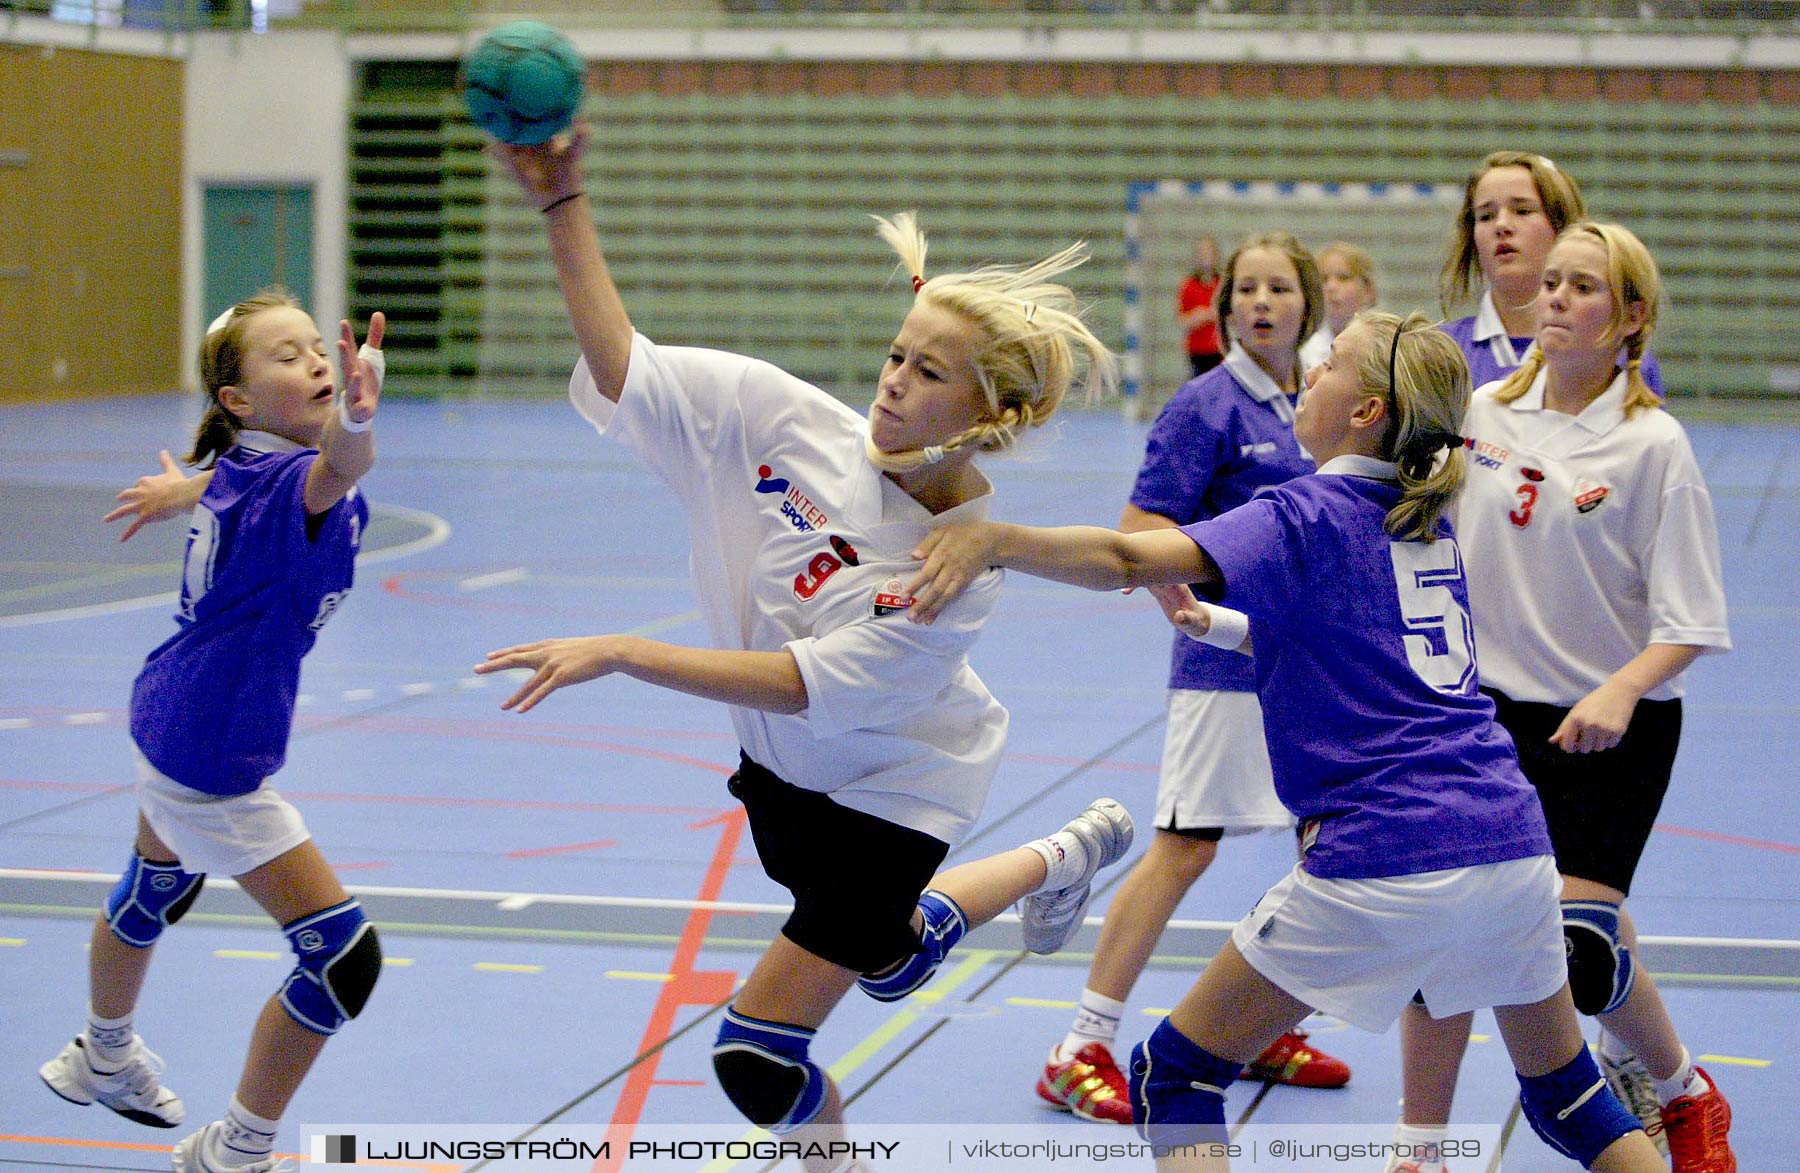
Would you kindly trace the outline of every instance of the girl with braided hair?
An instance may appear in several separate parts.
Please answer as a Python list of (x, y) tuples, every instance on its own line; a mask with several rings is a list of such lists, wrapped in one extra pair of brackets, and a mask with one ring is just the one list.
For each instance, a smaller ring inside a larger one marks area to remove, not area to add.
[[(1466, 477), (1460, 427), (1469, 395), (1467, 367), (1456, 344), (1420, 315), (1365, 314), (1334, 340), (1327, 362), (1311, 370), (1293, 427), (1319, 471), (1266, 488), (1240, 507), (1188, 526), (1124, 533), (1092, 527), (1037, 528), (976, 522), (935, 530), (922, 542), (912, 618), (926, 624), (997, 566), (1097, 589), (1151, 586), (1174, 623), (1192, 637), (1242, 651), (1250, 638), (1276, 793), (1300, 821), (1303, 858), (1247, 915), (1174, 1010), (1130, 1057), (1132, 1119), (1166, 1171), (1225, 1168), (1224, 1088), (1267, 1046), (1318, 1008), (1375, 1032), (1391, 1026), (1417, 989), (1447, 1013), (1492, 1005), (1519, 1078), (1524, 1115), (1548, 1142), (1591, 1169), (1649, 1172), (1663, 1167), (1636, 1119), (1610, 1094), (1582, 1038), (1564, 962), (1556, 867), (1542, 811), (1489, 698), (1479, 691), (1469, 595), (1457, 539), (1444, 515)], [(1199, 604), (1188, 583), (1243, 613)]]
[[(1609, 1082), (1668, 1149), (1675, 1173), (1731, 1173), (1730, 1108), (1707, 1074), (1692, 1064), (1650, 975), (1634, 962), (1635, 930), (1624, 903), (1671, 778), (1681, 728), (1682, 673), (1701, 655), (1730, 649), (1719, 547), (1710, 496), (1683, 427), (1665, 409), (1642, 371), (1662, 297), (1655, 259), (1633, 233), (1619, 225), (1579, 221), (1564, 229), (1547, 255), (1540, 284), (1537, 340), (1517, 371), (1475, 391), (1467, 418), (1471, 482), (1456, 511), (1483, 648), (1482, 682), (1543, 803), (1562, 881), (1563, 918), (1576, 1006), (1602, 1023), (1598, 1052)], [(1404, 1023), (1407, 1128), (1422, 1145), (1442, 1132), (1471, 1023), (1426, 1001), (1433, 1018), (1413, 1008)], [(1401, 1170), (1441, 1173), (1441, 1163), (1428, 1159)]]
[[(1008, 716), (971, 669), (966, 654), (997, 601), (1001, 576), (989, 573), (930, 630), (907, 622), (904, 583), (919, 568), (911, 550), (938, 525), (985, 516), (993, 492), (975, 456), (1008, 448), (1052, 417), (1067, 394), (1109, 392), (1115, 381), (1114, 358), (1082, 320), (1074, 294), (1056, 279), (1087, 256), (1079, 245), (1030, 265), (925, 277), (926, 239), (910, 212), (877, 224), (912, 279), (913, 302), (887, 352), (867, 419), (820, 390), (765, 362), (722, 352), (657, 344), (635, 331), (608, 271), (580, 179), (585, 127), (542, 146), (493, 146), (546, 218), (554, 261), (582, 356), (570, 381), (573, 405), (601, 434), (619, 437), (680, 500), (690, 520), (692, 574), (713, 647), (691, 648), (620, 635), (538, 641), (492, 652), (477, 672), (526, 667), (533, 674), (502, 707), (524, 713), (564, 686), (616, 673), (727, 704), (743, 750), (729, 789), (742, 801), (765, 872), (793, 893), (795, 909), (728, 1009), (713, 1052), (716, 1074), (730, 1102), (757, 1125), (810, 1142), (842, 1142), (841, 1103), (834, 1084), (807, 1053), (816, 1030), (853, 985), (882, 1001), (902, 998), (923, 984), (962, 934), (1023, 898), (1026, 947), (1042, 954), (1060, 949), (1079, 923), (1095, 872), (1125, 854), (1132, 826), (1122, 806), (1102, 798), (1049, 838), (934, 874), (981, 811), (1004, 742)], [(854, 1161), (812, 1160), (809, 1169), (854, 1168)]]

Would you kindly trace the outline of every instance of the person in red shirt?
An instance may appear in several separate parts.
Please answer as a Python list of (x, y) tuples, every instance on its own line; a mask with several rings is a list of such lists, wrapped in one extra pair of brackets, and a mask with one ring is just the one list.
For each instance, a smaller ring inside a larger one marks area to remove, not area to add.
[(1202, 236), (1195, 241), (1193, 271), (1182, 281), (1177, 300), (1177, 319), (1181, 329), (1187, 332), (1186, 345), (1193, 378), (1197, 378), (1220, 364), (1222, 357), (1217, 327), (1216, 297), (1220, 284), (1218, 243), (1212, 236)]

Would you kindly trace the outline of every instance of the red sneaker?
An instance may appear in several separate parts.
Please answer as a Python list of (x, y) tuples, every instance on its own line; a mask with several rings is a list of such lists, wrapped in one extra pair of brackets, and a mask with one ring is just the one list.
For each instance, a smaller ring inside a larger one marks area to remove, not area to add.
[(1293, 1030), (1281, 1036), (1256, 1059), (1246, 1066), (1238, 1078), (1265, 1080), (1298, 1087), (1317, 1088), (1336, 1088), (1344, 1086), (1349, 1080), (1351, 1073), (1346, 1063), (1307, 1044), (1308, 1032)]
[(1047, 1102), (1082, 1119), (1099, 1122), (1129, 1125), (1132, 1121), (1127, 1080), (1116, 1064), (1109, 1050), (1103, 1043), (1093, 1042), (1081, 1048), (1070, 1061), (1047, 1063), (1036, 1087), (1037, 1094)]
[(1662, 1107), (1664, 1129), (1669, 1145), (1673, 1173), (1736, 1173), (1737, 1163), (1728, 1142), (1731, 1111), (1728, 1103), (1704, 1069), (1696, 1067), (1696, 1072), (1707, 1082), (1708, 1090), (1700, 1096), (1681, 1096)]

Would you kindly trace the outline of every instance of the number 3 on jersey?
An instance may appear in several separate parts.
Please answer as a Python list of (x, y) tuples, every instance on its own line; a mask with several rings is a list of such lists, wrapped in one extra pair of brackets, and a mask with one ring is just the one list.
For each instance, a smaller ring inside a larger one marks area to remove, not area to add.
[(1509, 519), (1517, 528), (1524, 528), (1530, 524), (1532, 512), (1538, 499), (1539, 491), (1538, 486), (1528, 481), (1520, 484), (1515, 491), (1519, 501), (1518, 508), (1509, 512)]
[(1454, 695), (1471, 695), (1476, 687), (1473, 633), (1469, 617), (1450, 587), (1464, 578), (1459, 548), (1453, 539), (1442, 538), (1432, 543), (1409, 541), (1389, 542), (1404, 630), (1402, 638), (1410, 666), (1419, 677), (1438, 692)]

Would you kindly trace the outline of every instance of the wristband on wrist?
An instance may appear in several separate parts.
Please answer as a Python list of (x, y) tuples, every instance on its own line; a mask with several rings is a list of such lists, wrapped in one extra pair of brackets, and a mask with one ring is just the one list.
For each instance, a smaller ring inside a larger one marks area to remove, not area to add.
[[(385, 376), (385, 355), (381, 350), (365, 343), (359, 349), (357, 357), (359, 362), (365, 365), (374, 380), (374, 390), (379, 396)], [(358, 423), (349, 416), (346, 396), (340, 393), (336, 399), (337, 414), (341, 428), (347, 432), (358, 433), (369, 431), (374, 418)]]
[(342, 430), (352, 433), (360, 433), (367, 432), (372, 427), (373, 417), (367, 420), (359, 422), (353, 420), (348, 413), (347, 402), (346, 398), (340, 395), (337, 400), (337, 411), (338, 421)]
[(1197, 641), (1209, 646), (1235, 651), (1243, 644), (1249, 633), (1248, 615), (1232, 609), (1201, 602), (1199, 606), (1206, 611), (1211, 623), (1206, 634), (1196, 637)]

